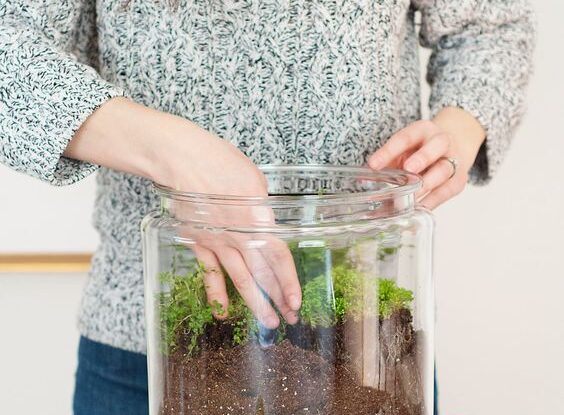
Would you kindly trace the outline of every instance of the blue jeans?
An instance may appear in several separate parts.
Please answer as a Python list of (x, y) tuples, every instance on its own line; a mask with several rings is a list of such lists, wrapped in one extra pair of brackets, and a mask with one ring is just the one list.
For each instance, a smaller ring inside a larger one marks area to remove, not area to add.
[[(79, 362), (76, 377), (76, 382), (73, 406), (74, 415), (148, 415), (147, 369), (146, 356), (141, 354), (126, 351), (80, 337), (78, 357)], [(437, 415), (437, 388), (435, 379), (435, 415)]]
[(147, 361), (145, 355), (126, 351), (86, 339), (82, 336), (79, 343), (78, 360), (78, 365), (73, 405), (74, 415), (148, 415)]
[(439, 404), (438, 397), (438, 387), (437, 378), (436, 369), (435, 367), (434, 386), (434, 415), (438, 415), (439, 414), (439, 410), (438, 409), (439, 407), (438, 402)]

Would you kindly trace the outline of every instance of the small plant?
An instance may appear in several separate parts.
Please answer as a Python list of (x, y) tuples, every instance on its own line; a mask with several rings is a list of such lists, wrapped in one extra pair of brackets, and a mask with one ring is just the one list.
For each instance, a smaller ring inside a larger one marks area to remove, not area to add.
[(250, 309), (246, 306), (229, 279), (226, 280), (230, 302), (227, 312), (228, 316), (225, 321), (218, 322), (213, 315), (224, 315), (225, 311), (220, 303), (208, 304), (204, 280), (206, 269), (197, 261), (193, 269), (184, 275), (179, 275), (172, 272), (165, 272), (160, 275), (160, 283), (168, 285), (169, 289), (159, 295), (159, 300), (161, 316), (161, 329), (165, 352), (174, 351), (178, 346), (178, 337), (182, 336), (190, 340), (185, 348), (188, 355), (192, 354), (198, 350), (198, 340), (205, 332), (207, 328), (217, 324), (226, 324), (232, 327), (232, 341), (234, 345), (245, 343), (255, 330), (255, 323)]
[(165, 272), (160, 275), (160, 283), (169, 285), (169, 290), (160, 294), (161, 327), (166, 351), (176, 349), (178, 335), (182, 334), (191, 339), (187, 347), (190, 354), (196, 347), (198, 338), (204, 333), (206, 326), (214, 321), (213, 312), (217, 305), (210, 305), (207, 300), (203, 277), (205, 270), (198, 265), (193, 273), (183, 276), (176, 275), (171, 272)]

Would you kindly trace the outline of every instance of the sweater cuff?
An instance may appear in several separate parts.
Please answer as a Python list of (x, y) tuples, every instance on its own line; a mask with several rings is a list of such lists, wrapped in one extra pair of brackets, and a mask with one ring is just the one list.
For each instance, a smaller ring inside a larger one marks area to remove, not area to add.
[(95, 165), (65, 158), (63, 154), (68, 144), (84, 121), (99, 107), (111, 98), (123, 95), (123, 90), (100, 77), (93, 68), (78, 62), (74, 55), (60, 50), (46, 37), (29, 26), (11, 18), (3, 18), (0, 23), (1, 48), (0, 53), (0, 162), (18, 171), (58, 186), (74, 183), (96, 170)]
[[(476, 185), (484, 185), (489, 183), (500, 167), (510, 146), (512, 136), (519, 117), (516, 113), (514, 122), (507, 123), (508, 116), (499, 107), (500, 97), (492, 97), (487, 94), (478, 94), (482, 99), (478, 102), (475, 94), (468, 91), (456, 91), (455, 87), (443, 85), (439, 90), (432, 94), (430, 102), (431, 116), (434, 117), (442, 108), (451, 107), (459, 108), (474, 116), (486, 132), (486, 139), (480, 148), (475, 161), (469, 173), (469, 183)], [(497, 102), (497, 106), (487, 104), (492, 102)]]
[(58, 141), (57, 150), (52, 154), (53, 160), (47, 164), (53, 167), (46, 171), (46, 176), (43, 178), (55, 186), (63, 186), (75, 183), (85, 178), (97, 170), (99, 166), (90, 163), (68, 158), (62, 155), (68, 144), (76, 132), (89, 116), (107, 101), (115, 97), (124, 96), (124, 92), (120, 89), (110, 84), (106, 84), (102, 90), (93, 91), (85, 97), (83, 95), (80, 112), (76, 114), (68, 125), (63, 127), (60, 136), (66, 139)]

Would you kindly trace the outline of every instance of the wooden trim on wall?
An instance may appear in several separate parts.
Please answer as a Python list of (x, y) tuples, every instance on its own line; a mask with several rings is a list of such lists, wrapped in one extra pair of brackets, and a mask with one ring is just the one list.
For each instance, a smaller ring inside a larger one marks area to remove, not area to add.
[(0, 272), (87, 272), (90, 268), (90, 262), (93, 254), (85, 253), (43, 253), (39, 254), (0, 254)]

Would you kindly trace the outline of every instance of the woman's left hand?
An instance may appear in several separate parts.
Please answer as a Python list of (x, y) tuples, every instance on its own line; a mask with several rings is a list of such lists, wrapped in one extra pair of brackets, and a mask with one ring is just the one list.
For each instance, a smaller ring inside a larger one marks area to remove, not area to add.
[[(486, 135), (484, 130), (476, 119), (464, 110), (449, 107), (440, 111), (432, 121), (423, 120), (412, 123), (392, 136), (384, 145), (369, 157), (368, 164), (372, 169), (380, 169), (386, 167), (404, 169), (410, 172), (421, 174), (423, 178), (423, 186), (417, 194), (417, 201), (429, 209), (433, 209), (463, 191), (468, 180), (468, 173), (474, 162)], [(449, 159), (454, 159), (455, 167)]]

